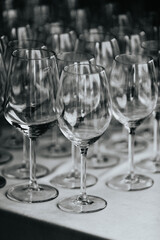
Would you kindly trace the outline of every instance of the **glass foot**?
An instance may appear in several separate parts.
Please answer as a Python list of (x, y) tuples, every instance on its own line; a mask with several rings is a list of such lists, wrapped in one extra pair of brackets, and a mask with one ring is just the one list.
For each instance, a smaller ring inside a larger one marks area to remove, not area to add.
[[(71, 189), (80, 188), (80, 173), (78, 172), (75, 173), (73, 172), (69, 173), (67, 173), (59, 175), (53, 178), (50, 182), (55, 185), (60, 187), (67, 188)], [(88, 174), (86, 176), (86, 187), (92, 186), (96, 184), (98, 180), (95, 176)]]
[[(114, 140), (109, 143), (109, 146), (113, 148), (113, 146), (115, 150), (120, 153), (127, 154), (128, 152), (128, 142), (126, 137), (126, 139), (124, 138), (120, 139), (119, 140), (117, 139)], [(148, 142), (143, 139), (144, 138), (137, 137), (135, 140), (135, 152), (140, 152), (144, 151), (147, 147), (148, 146)]]
[(150, 178), (146, 176), (142, 175), (136, 174), (134, 176), (123, 174), (121, 175), (119, 175), (109, 180), (106, 184), (109, 187), (115, 190), (130, 191), (134, 191), (141, 190), (149, 188), (153, 185), (154, 181)]
[(8, 190), (6, 194), (8, 198), (14, 201), (28, 203), (33, 203), (44, 202), (49, 201), (55, 199), (58, 195), (58, 191), (57, 189), (53, 187), (48, 185), (44, 185), (40, 184), (36, 190), (32, 188), (29, 184), (20, 184), (22, 185), (17, 185), (12, 187)]
[(4, 187), (6, 185), (6, 181), (4, 177), (0, 176), (0, 188)]
[[(2, 173), (5, 177), (9, 178), (24, 179), (29, 179), (30, 173), (30, 171), (28, 167), (27, 169), (25, 164), (18, 164), (2, 169)], [(45, 176), (49, 173), (49, 170), (44, 166), (37, 164), (36, 167), (36, 177), (39, 178)]]
[(136, 135), (139, 136), (140, 136), (148, 140), (149, 141), (153, 141), (153, 126), (145, 125), (141, 125), (138, 129), (137, 127)]
[(152, 159), (145, 159), (136, 164), (136, 168), (142, 171), (147, 172), (156, 173), (160, 173), (160, 161), (155, 161)]
[(47, 158), (57, 158), (57, 157), (61, 158), (66, 157), (71, 155), (71, 147), (70, 143), (65, 143), (67, 142), (61, 144), (55, 145), (57, 144), (50, 144), (40, 148), (39, 151), (39, 155), (40, 155)]
[(101, 154), (100, 158), (97, 158), (97, 155), (95, 154), (93, 155), (92, 156), (87, 158), (87, 167), (92, 168), (99, 169), (103, 168), (107, 168), (112, 167), (118, 164), (119, 160), (120, 159), (116, 156), (115, 156), (108, 154)]
[(88, 213), (95, 212), (99, 211), (103, 209), (107, 206), (107, 202), (103, 199), (99, 197), (95, 196), (92, 196), (88, 195), (86, 200), (84, 201), (81, 200), (80, 196), (75, 196), (67, 198), (62, 200), (58, 203), (58, 207), (62, 210), (66, 212), (79, 213)]
[(22, 149), (23, 147), (23, 137), (18, 135), (18, 137), (14, 136), (8, 136), (7, 138), (3, 138), (1, 141), (3, 147), (7, 149), (14, 149), (12, 150), (16, 149), (14, 150)]
[(12, 161), (12, 156), (9, 152), (2, 150), (0, 150), (0, 164), (3, 164), (10, 161), (11, 159)]

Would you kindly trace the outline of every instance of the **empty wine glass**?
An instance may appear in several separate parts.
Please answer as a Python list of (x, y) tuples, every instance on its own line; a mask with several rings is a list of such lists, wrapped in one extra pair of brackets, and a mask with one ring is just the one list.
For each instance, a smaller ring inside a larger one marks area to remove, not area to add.
[[(0, 52), (0, 113), (2, 113), (4, 107), (5, 95), (6, 81), (4, 80), (6, 80), (4, 75), (4, 71), (2, 70), (4, 70), (2, 66), (3, 61), (2, 60), (2, 56)], [(12, 159), (12, 155), (11, 154), (7, 152), (2, 149), (0, 149), (0, 164), (6, 163), (8, 161)], [(5, 178), (2, 176), (0, 176), (0, 187), (1, 189), (4, 185), (5, 187), (6, 182)]]
[(98, 211), (106, 207), (107, 203), (104, 199), (96, 196), (91, 196), (86, 194), (86, 171), (87, 151), (90, 145), (97, 141), (101, 137), (108, 127), (112, 116), (111, 105), (111, 99), (109, 90), (109, 86), (104, 68), (100, 66), (89, 64), (76, 63), (72, 65), (66, 66), (62, 72), (60, 80), (60, 86), (57, 95), (57, 111), (59, 127), (64, 135), (80, 149), (81, 157), (81, 190), (80, 194), (63, 199), (58, 203), (58, 207), (63, 210), (69, 212), (80, 213), (93, 212)]
[(158, 91), (155, 71), (154, 62), (152, 58), (145, 56), (141, 55), (127, 54), (122, 54), (117, 56), (116, 56), (111, 73), (110, 78), (110, 87), (113, 105), (113, 114), (117, 120), (123, 124), (128, 131), (129, 140), (128, 144), (129, 172), (123, 174), (123, 173), (108, 180), (106, 184), (113, 189), (118, 190), (130, 191), (137, 190), (145, 189), (150, 187), (153, 185), (153, 181), (150, 177), (143, 175), (134, 172), (134, 140), (136, 128), (148, 117), (151, 115), (156, 106), (157, 101)]
[[(52, 140), (48, 143), (41, 147), (40, 145), (39, 155), (46, 157), (51, 157), (55, 158), (57, 157), (62, 158), (67, 156), (71, 156), (71, 152), (73, 156), (73, 150), (72, 152), (71, 149), (70, 144), (64, 137), (59, 130), (57, 126), (55, 126), (56, 130), (56, 132), (54, 128), (52, 134)], [(46, 38), (46, 42), (47, 48), (51, 49), (57, 53), (62, 52), (73, 51), (74, 49), (75, 42), (77, 37), (75, 31), (69, 30), (67, 31), (64, 26), (61, 26), (61, 32), (50, 33)]]
[(75, 43), (77, 38), (76, 32), (74, 30), (64, 29), (62, 27), (62, 32), (58, 33), (51, 33), (47, 36), (46, 40), (46, 44), (48, 48), (53, 49), (56, 53), (61, 52), (73, 51), (75, 47)]
[[(142, 53), (141, 42), (142, 37), (142, 33), (143, 32), (138, 29), (133, 29), (126, 27), (128, 26), (123, 26), (119, 25), (121, 26), (113, 27), (111, 30), (112, 34), (115, 36), (113, 48), (114, 46), (114, 49), (116, 45), (116, 54), (114, 55), (123, 54), (140, 54)], [(119, 131), (113, 135), (111, 140), (109, 141), (109, 145), (111, 148), (114, 144), (114, 148), (120, 153), (123, 154), (127, 154), (128, 150), (128, 145), (127, 136), (128, 134), (126, 128), (123, 126), (121, 133)], [(145, 150), (148, 146), (148, 141), (143, 138), (142, 137), (142, 133), (141, 136), (136, 136), (135, 141), (135, 152), (141, 152)], [(104, 62), (106, 62), (107, 64), (107, 62), (104, 58)]]
[(11, 187), (7, 192), (7, 197), (16, 201), (30, 203), (42, 202), (54, 199), (58, 194), (58, 190), (49, 185), (43, 184), (38, 184), (36, 178), (36, 139), (45, 132), (57, 122), (55, 111), (55, 94), (57, 90), (58, 79), (58, 75), (55, 55), (54, 52), (48, 51), (44, 49), (35, 50), (33, 49), (18, 49), (13, 52), (11, 58), (8, 76), (8, 79), (4, 112), (4, 116), (9, 123), (20, 131), (30, 139), (30, 178), (29, 183), (24, 183)]
[[(88, 30), (85, 30), (83, 34), (81, 34), (77, 42), (76, 49), (76, 51), (81, 50), (86, 51), (90, 53), (95, 55), (95, 58), (96, 64), (100, 65), (104, 67), (108, 78), (109, 79), (111, 67), (112, 67), (112, 63), (115, 56), (119, 53), (118, 51), (118, 47), (117, 42), (113, 35), (108, 32), (104, 32), (103, 29), (99, 28), (92, 28)], [(114, 154), (110, 152), (105, 148), (106, 150), (104, 154), (100, 149), (100, 145), (101, 145), (99, 141), (97, 141), (94, 145), (94, 153), (92, 150), (92, 154), (88, 154), (88, 167), (98, 169), (106, 167), (106, 168), (114, 166), (119, 162), (119, 158)], [(111, 145), (110, 148), (112, 148)]]
[(153, 39), (155, 40), (147, 40), (143, 42), (142, 43), (142, 48), (144, 49), (144, 53), (145, 53), (153, 57), (156, 69), (157, 78), (158, 82), (158, 102), (156, 107), (153, 113), (153, 155), (148, 157), (136, 164), (137, 168), (142, 170), (154, 173), (160, 173), (160, 132), (159, 134), (160, 129), (159, 125), (160, 119), (160, 101), (159, 97), (160, 93), (160, 48), (159, 43), (157, 38), (157, 40)]
[[(3, 174), (5, 177), (12, 178), (25, 179), (29, 178), (30, 173), (29, 168), (29, 141), (28, 136), (23, 135), (23, 140), (21, 136), (22, 135), (17, 129), (15, 129), (16, 131), (11, 132), (12, 137), (3, 138), (3, 145), (7, 148), (11, 148), (9, 147), (15, 148), (15, 146), (19, 145), (18, 143), (20, 142), (22, 147), (22, 141), (23, 143), (23, 158), (21, 163), (16, 164), (9, 166), (6, 167), (2, 169)], [(23, 39), (21, 40), (15, 40), (9, 41), (8, 45), (7, 46), (6, 59), (5, 57), (6, 68), (9, 69), (9, 64), (12, 52), (17, 49), (27, 48), (28, 49), (45, 48), (45, 44), (36, 40), (27, 39)], [(37, 177), (41, 177), (47, 175), (49, 172), (48, 168), (37, 163), (36, 168), (36, 175)], [(18, 135), (17, 132), (17, 130), (18, 131)]]
[[(1, 88), (3, 88), (6, 82), (7, 75), (5, 67), (4, 58), (4, 57), (6, 50), (6, 42), (8, 42), (8, 39), (6, 35), (2, 35), (0, 38), (0, 64), (1, 80)], [(6, 163), (7, 162), (11, 160), (12, 159), (12, 155), (7, 151), (1, 148), (0, 153), (0, 164)], [(4, 141), (1, 141), (1, 147), (3, 142)], [(2, 113), (0, 113), (2, 117), (3, 117)], [(4, 132), (0, 133), (0, 134), (4, 134), (2, 133)], [(3, 95), (2, 97), (4, 97)], [(2, 137), (1, 138), (2, 140)]]
[[(72, 188), (79, 188), (80, 186), (80, 173), (78, 165), (78, 159), (76, 155), (76, 148), (72, 142), (71, 145), (72, 167), (70, 171), (54, 177), (50, 182), (56, 184), (61, 187)], [(76, 63), (94, 63), (95, 61), (95, 59), (93, 55), (85, 53), (71, 52), (62, 52), (57, 54), (57, 63), (59, 72), (59, 76), (61, 76), (62, 70), (63, 70), (65, 66)], [(98, 179), (94, 176), (90, 174), (87, 174), (86, 185), (89, 186), (96, 184), (97, 180)]]

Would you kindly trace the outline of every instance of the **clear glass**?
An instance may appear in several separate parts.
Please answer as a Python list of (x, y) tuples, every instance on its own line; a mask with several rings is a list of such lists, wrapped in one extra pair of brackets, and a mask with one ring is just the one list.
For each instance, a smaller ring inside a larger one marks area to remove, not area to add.
[[(5, 94), (6, 82), (6, 77), (4, 69), (3, 60), (1, 53), (0, 54), (0, 113), (2, 113), (4, 105)], [(6, 163), (7, 162), (12, 159), (12, 155), (11, 154), (7, 152), (2, 149), (0, 149), (0, 164)], [(0, 177), (0, 188), (4, 186), (5, 186), (6, 182), (5, 178), (1, 176)]]
[[(61, 187), (68, 188), (72, 188), (70, 189), (76, 188), (80, 188), (80, 173), (78, 165), (78, 159), (75, 153), (76, 151), (75, 147), (73, 143), (71, 143), (71, 151), (72, 163), (72, 167), (71, 171), (64, 173), (60, 175), (55, 176), (51, 181), (51, 183), (55, 184)], [(60, 76), (62, 71), (65, 66), (75, 63), (89, 63), (89, 62), (93, 63), (95, 60), (93, 55), (89, 54), (74, 52), (63, 52), (57, 54), (57, 61), (59, 72), (59, 76)], [(90, 174), (87, 174), (86, 186), (91, 186), (97, 183), (97, 178), (94, 176)]]
[(116, 56), (113, 66), (110, 78), (111, 93), (112, 97), (113, 107), (113, 114), (116, 119), (125, 126), (128, 131), (128, 152), (129, 168), (128, 173), (123, 173), (108, 180), (106, 184), (111, 188), (117, 190), (132, 191), (145, 189), (151, 187), (153, 184), (153, 180), (149, 177), (141, 174), (135, 173), (134, 168), (134, 141), (136, 128), (148, 117), (150, 116), (155, 108), (157, 103), (158, 91), (154, 62), (152, 58), (142, 55), (124, 54)]
[[(3, 56), (0, 52), (0, 75), (1, 73), (0, 79), (1, 77), (0, 82), (0, 86), (2, 90), (1, 91), (3, 94), (4, 87), (6, 83), (6, 77), (7, 79), (5, 67)], [(1, 136), (2, 141), (1, 142), (2, 149), (1, 147), (0, 152), (0, 164), (3, 164), (9, 162), (11, 159), (12, 161), (12, 153), (11, 155), (8, 151), (4, 150), (3, 145), (2, 147), (3, 140)], [(2, 104), (4, 100), (4, 96), (2, 95), (0, 100), (1, 102), (0, 111), (1, 113), (2, 108)]]
[[(29, 139), (27, 139), (27, 137), (22, 135), (16, 128), (13, 128), (13, 132), (12, 130), (10, 136), (6, 136), (2, 139), (4, 147), (10, 149), (8, 148), (15, 149), (19, 149), (23, 147), (23, 158), (22, 162), (14, 165), (5, 167), (2, 171), (3, 171), (3, 175), (8, 178), (28, 179), (29, 177)], [(17, 49), (27, 48), (28, 49), (45, 48), (45, 47), (44, 43), (34, 40), (26, 39), (22, 39), (20, 40), (15, 40), (9, 41), (8, 45), (7, 46), (6, 54), (5, 58), (6, 68), (9, 69), (9, 64), (12, 52)], [(37, 164), (36, 167), (36, 171), (37, 177), (42, 177), (48, 174), (49, 172), (50, 171), (46, 167), (39, 164)]]
[[(160, 121), (160, 87), (158, 87), (158, 100), (157, 106), (155, 110), (153, 112), (153, 155), (146, 158), (139, 162), (136, 166), (137, 168), (147, 172), (158, 173), (160, 173), (160, 125), (159, 127)], [(158, 39), (156, 40), (150, 40), (142, 42), (142, 47), (144, 50), (144, 52), (153, 57), (156, 69), (157, 78), (158, 82), (158, 86), (160, 85), (160, 60), (160, 47), (158, 44)]]
[(58, 82), (58, 74), (55, 55), (54, 52), (48, 51), (44, 49), (35, 50), (33, 49), (18, 49), (13, 52), (11, 58), (8, 77), (8, 81), (6, 95), (6, 102), (4, 110), (4, 115), (7, 121), (30, 139), (30, 178), (28, 183), (24, 183), (11, 187), (7, 192), (7, 197), (13, 200), (21, 202), (32, 203), (42, 202), (51, 200), (57, 197), (58, 194), (58, 190), (50, 185), (38, 184), (36, 177), (36, 139), (57, 123), (57, 120), (55, 112), (55, 101)]
[[(108, 79), (109, 79), (109, 77), (114, 57), (119, 53), (117, 42), (113, 35), (108, 32), (103, 32), (105, 31), (101, 28), (91, 28), (87, 30), (84, 30), (84, 33), (80, 35), (79, 39), (78, 39), (76, 47), (76, 51), (85, 51), (89, 53), (94, 55), (95, 57), (96, 64), (103, 66), (105, 68)], [(93, 154), (89, 156), (88, 160), (88, 167), (96, 169), (101, 168), (106, 168), (114, 166), (118, 164), (119, 160), (116, 155), (107, 153), (103, 154), (100, 149), (100, 144), (98, 140), (95, 144), (95, 150)], [(112, 147), (114, 146), (111, 143)]]
[(63, 52), (74, 51), (75, 44), (77, 37), (77, 35), (75, 31), (73, 30), (62, 28), (62, 32), (58, 33), (52, 33), (48, 34), (47, 38), (46, 39), (46, 44), (48, 48), (53, 49), (56, 53)]
[[(115, 38), (114, 41), (112, 39), (112, 46), (117, 55), (120, 54), (141, 54), (143, 51), (141, 47), (142, 31), (136, 28), (130, 28), (126, 26), (128, 25), (124, 26), (119, 25), (112, 28), (111, 27), (111, 32)], [(110, 147), (113, 146), (122, 155), (127, 154), (128, 150), (128, 145), (127, 132), (124, 126), (123, 125), (122, 133), (118, 132), (114, 134), (114, 139), (112, 138), (109, 145)], [(136, 136), (135, 139), (135, 152), (141, 152), (148, 148), (148, 141), (143, 138)], [(105, 57), (103, 61), (107, 64)], [(127, 16), (125, 15), (124, 14), (125, 19), (127, 20)], [(119, 22), (123, 22), (122, 20)], [(119, 15), (118, 18), (120, 17)]]
[(87, 195), (86, 190), (86, 173), (87, 151), (90, 145), (97, 141), (107, 129), (111, 120), (112, 114), (111, 103), (111, 99), (109, 90), (109, 86), (104, 68), (93, 64), (74, 63), (76, 64), (66, 66), (61, 75), (60, 82), (60, 86), (57, 95), (57, 113), (59, 126), (62, 132), (75, 146), (79, 147), (81, 155), (81, 177), (80, 181), (81, 183), (80, 194), (78, 195), (63, 199), (58, 202), (58, 207), (62, 210), (69, 212), (79, 213), (94, 212), (105, 208), (107, 204), (106, 200), (100, 197)]
[[(76, 32), (72, 30), (70, 30), (61, 25), (60, 27), (59, 25), (59, 31), (56, 32), (55, 29), (52, 29), (52, 24), (50, 30), (51, 31), (46, 37), (46, 44), (47, 48), (51, 49), (57, 53), (61, 52), (65, 52), (74, 51), (74, 48), (77, 37)], [(71, 155), (71, 149), (70, 144), (62, 134), (60, 135), (57, 126), (55, 126), (55, 128), (52, 132), (52, 137), (51, 141), (49, 138), (49, 143), (45, 144), (44, 146), (40, 146), (39, 153), (42, 156), (49, 158), (61, 158), (66, 157)]]
[[(12, 51), (18, 48), (27, 47), (33, 48), (40, 47), (44, 46), (44, 44), (35, 40), (30, 40), (33, 39), (34, 39), (33, 34), (31, 34), (31, 30), (29, 26), (30, 25), (22, 27), (13, 27), (10, 34), (11, 35), (10, 38), (13, 39), (17, 39), (19, 40), (14, 40), (8, 41), (8, 38), (4, 37), (0, 40), (2, 40), (3, 52), (3, 56), (6, 70), (8, 71), (9, 63)], [(22, 134), (17, 131), (16, 129), (12, 128), (9, 135), (4, 137), (3, 136), (2, 143), (3, 147), (7, 149), (22, 149), (23, 145), (23, 139)]]

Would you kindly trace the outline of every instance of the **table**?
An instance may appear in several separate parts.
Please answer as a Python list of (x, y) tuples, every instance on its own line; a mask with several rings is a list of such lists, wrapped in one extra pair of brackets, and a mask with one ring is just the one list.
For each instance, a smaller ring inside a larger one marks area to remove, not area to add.
[[(110, 168), (96, 170), (94, 169), (88, 169), (88, 173), (92, 173), (98, 177), (97, 185), (87, 188), (87, 194), (96, 195), (102, 197), (107, 200), (108, 206), (103, 210), (98, 212), (86, 214), (74, 214), (64, 212), (57, 208), (57, 204), (59, 200), (65, 197), (80, 193), (78, 189), (71, 190), (69, 189), (58, 188), (59, 192), (59, 196), (54, 200), (42, 203), (30, 204), (20, 203), (9, 200), (5, 197), (6, 190), (15, 184), (23, 182), (24, 180), (7, 179), (7, 183), (5, 187), (0, 190), (0, 240), (71, 240), (98, 240), (102, 239), (109, 240), (160, 240), (160, 174), (146, 174), (154, 179), (154, 185), (150, 188), (146, 190), (131, 192), (126, 192), (116, 191), (108, 188), (105, 183), (110, 177), (127, 170), (127, 156), (124, 155), (121, 159), (121, 162), (117, 166)], [(50, 174), (42, 178), (38, 179), (38, 183), (44, 183), (48, 184), (52, 178), (63, 171), (71, 168), (71, 157), (67, 157), (62, 159), (57, 159), (43, 158), (37, 154), (37, 162), (45, 165), (51, 170)], [(17, 151), (9, 151), (13, 154), (14, 158), (10, 163), (0, 166), (0, 170), (7, 165), (11, 165), (21, 161), (22, 157), (22, 150)], [(150, 144), (145, 152), (136, 154), (135, 158), (135, 162), (139, 161), (142, 157), (149, 155), (153, 152), (153, 148), (152, 144)]]

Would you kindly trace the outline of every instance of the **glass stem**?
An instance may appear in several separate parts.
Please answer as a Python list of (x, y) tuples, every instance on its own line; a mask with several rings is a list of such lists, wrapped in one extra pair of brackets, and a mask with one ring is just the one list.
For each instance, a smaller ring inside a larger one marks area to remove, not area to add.
[(71, 146), (71, 150), (72, 160), (72, 173), (75, 173), (75, 176), (78, 171), (78, 161), (76, 155), (76, 148), (72, 142)]
[(97, 158), (98, 163), (101, 159), (101, 153), (99, 147), (99, 141), (97, 141), (95, 142), (95, 146), (94, 150), (95, 154), (97, 157)]
[(131, 177), (132, 179), (134, 176), (134, 148), (135, 134), (135, 130), (136, 129), (132, 128), (130, 129), (129, 129), (128, 144), (128, 151), (129, 157), (128, 155), (129, 159), (129, 174)]
[(159, 127), (159, 113), (156, 113), (154, 121), (154, 159), (157, 163), (158, 162), (160, 161), (160, 142)]
[(27, 136), (23, 135), (23, 164), (24, 164), (26, 169), (29, 169), (29, 148), (30, 150), (29, 142), (29, 138)]
[(36, 150), (35, 152), (36, 148), (36, 139), (34, 138), (31, 139), (30, 137), (30, 185), (33, 190), (37, 190), (39, 189), (36, 178)]
[(58, 146), (59, 143), (58, 138), (58, 128), (59, 127), (55, 126), (56, 129), (53, 129), (52, 132), (52, 143)]
[(81, 147), (80, 151), (81, 153), (81, 191), (80, 196), (81, 200), (85, 202), (87, 200), (86, 187), (86, 167), (87, 157), (86, 159), (87, 155), (88, 147)]

